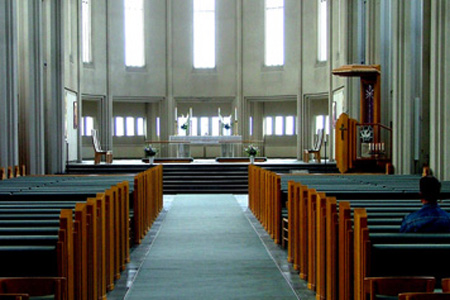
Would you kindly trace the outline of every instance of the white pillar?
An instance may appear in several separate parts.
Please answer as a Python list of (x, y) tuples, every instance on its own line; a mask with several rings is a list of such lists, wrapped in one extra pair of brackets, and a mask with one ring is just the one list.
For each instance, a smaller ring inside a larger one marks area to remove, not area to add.
[(18, 164), (18, 118), (17, 82), (18, 78), (17, 69), (17, 37), (16, 16), (16, 1), (10, 0), (5, 0), (0, 8), (0, 45), (5, 45), (0, 48), (0, 137), (0, 167), (6, 167)]

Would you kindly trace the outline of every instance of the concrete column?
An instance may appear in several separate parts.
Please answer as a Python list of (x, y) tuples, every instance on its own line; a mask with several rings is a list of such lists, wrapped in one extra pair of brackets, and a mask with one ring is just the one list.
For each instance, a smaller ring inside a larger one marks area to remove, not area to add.
[(65, 111), (64, 74), (64, 35), (65, 5), (65, 1), (53, 0), (43, 2), (42, 11), (42, 34), (40, 38), (42, 40), (43, 68), (44, 125), (45, 139), (45, 151), (46, 173), (51, 174), (65, 172), (66, 156), (66, 145), (64, 137), (65, 132)]
[(448, 95), (450, 94), (450, 38), (450, 2), (445, 0), (431, 1), (431, 43), (430, 84), (430, 165), (436, 176), (443, 180), (450, 180), (450, 169), (449, 171), (450, 157), (450, 120), (448, 117), (450, 113), (450, 99)]
[(43, 46), (42, 33), (42, 1), (37, 1), (17, 0), (20, 18), (18, 20), (19, 77), (19, 105), (20, 109), (19, 114), (20, 161), (25, 164), (30, 174), (45, 174), (45, 145), (44, 134), (45, 130), (44, 115), (44, 95), (43, 91), (44, 77), (44, 61), (42, 51)]
[(18, 164), (18, 119), (17, 82), (18, 78), (17, 67), (17, 37), (16, 16), (16, 1), (10, 0), (5, 0), (0, 6), (0, 137), (0, 167), (5, 167)]

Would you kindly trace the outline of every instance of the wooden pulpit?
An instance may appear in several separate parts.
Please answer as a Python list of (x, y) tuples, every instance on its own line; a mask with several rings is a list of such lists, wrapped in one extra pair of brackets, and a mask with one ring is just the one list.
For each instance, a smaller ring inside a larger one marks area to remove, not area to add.
[(341, 173), (345, 173), (354, 167), (354, 162), (356, 159), (356, 146), (354, 142), (355, 138), (356, 127), (357, 121), (350, 118), (346, 113), (341, 114), (336, 123), (335, 144), (335, 151), (337, 167)]
[(334, 75), (346, 77), (360, 77), (360, 120), (351, 119), (348, 115), (342, 114), (337, 121), (335, 130), (336, 144), (336, 159), (339, 170), (343, 173), (347, 172), (352, 169), (356, 169), (359, 171), (373, 171), (382, 168), (391, 162), (391, 152), (392, 138), (391, 129), (381, 124), (380, 123), (380, 65), (345, 65), (331, 71)]

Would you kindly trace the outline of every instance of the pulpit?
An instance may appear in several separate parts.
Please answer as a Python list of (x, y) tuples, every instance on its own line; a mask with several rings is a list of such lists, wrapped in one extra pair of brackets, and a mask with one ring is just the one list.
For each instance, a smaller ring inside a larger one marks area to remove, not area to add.
[(344, 173), (352, 170), (364, 172), (380, 171), (386, 169), (391, 165), (392, 147), (392, 129), (380, 123), (380, 65), (345, 65), (332, 71), (333, 75), (348, 77), (359, 77), (361, 90), (360, 93), (360, 121), (350, 118), (347, 114), (342, 114), (337, 121), (335, 129), (336, 149), (336, 161), (340, 172)]

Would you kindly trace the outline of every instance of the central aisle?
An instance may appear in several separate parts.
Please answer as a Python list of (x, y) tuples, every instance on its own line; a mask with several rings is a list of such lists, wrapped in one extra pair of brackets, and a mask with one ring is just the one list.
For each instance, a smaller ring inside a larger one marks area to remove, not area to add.
[(159, 232), (125, 299), (297, 299), (293, 291), (268, 253), (233, 196), (229, 195), (176, 195)]

